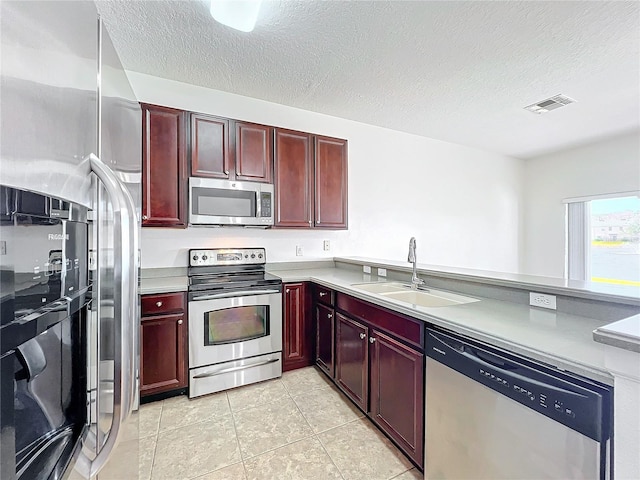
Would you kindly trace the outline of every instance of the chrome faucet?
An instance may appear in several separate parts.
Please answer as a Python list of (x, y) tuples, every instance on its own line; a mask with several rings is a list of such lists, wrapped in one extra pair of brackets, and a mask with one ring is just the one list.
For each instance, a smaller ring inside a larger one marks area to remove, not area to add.
[(411, 282), (411, 288), (415, 290), (417, 289), (419, 285), (423, 285), (424, 281), (417, 276), (417, 269), (416, 265), (417, 261), (416, 250), (416, 241), (415, 237), (411, 237), (409, 244), (408, 262), (413, 262), (413, 272)]

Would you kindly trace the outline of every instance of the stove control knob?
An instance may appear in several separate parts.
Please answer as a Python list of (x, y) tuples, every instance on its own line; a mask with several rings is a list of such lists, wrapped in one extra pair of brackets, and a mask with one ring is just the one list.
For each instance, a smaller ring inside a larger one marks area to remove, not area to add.
[(249, 257), (247, 253), (246, 255), (245, 253), (244, 258), (248, 258)]
[(255, 254), (251, 254), (251, 258), (254, 259), (255, 259), (256, 255)]
[(195, 255), (191, 258), (195, 261), (199, 260), (198, 259), (198, 256), (196, 255)]
[(203, 255), (202, 258), (202, 260), (206, 261), (208, 257), (205, 255)]
[(259, 254), (258, 257), (258, 258), (262, 258), (263, 256), (263, 254)]

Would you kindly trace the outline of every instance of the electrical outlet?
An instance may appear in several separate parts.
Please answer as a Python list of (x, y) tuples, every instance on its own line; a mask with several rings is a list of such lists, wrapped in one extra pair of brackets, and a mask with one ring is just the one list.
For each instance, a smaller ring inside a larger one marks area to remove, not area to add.
[(533, 306), (556, 310), (556, 296), (538, 293), (530, 292), (530, 305)]
[(372, 273), (371, 272), (371, 267), (366, 265), (363, 265), (363, 273), (368, 274)]
[(323, 243), (323, 247), (324, 251), (330, 251), (330, 241), (328, 240), (324, 240)]
[(303, 256), (303, 247), (299, 245), (297, 246), (296, 247), (296, 256)]
[(378, 276), (382, 277), (386, 277), (387, 275), (387, 270), (383, 268), (378, 268)]

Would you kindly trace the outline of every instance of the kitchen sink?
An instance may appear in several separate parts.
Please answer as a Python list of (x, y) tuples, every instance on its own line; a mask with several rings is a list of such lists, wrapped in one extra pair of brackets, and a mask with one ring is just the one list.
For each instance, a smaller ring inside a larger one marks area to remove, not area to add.
[(413, 290), (409, 284), (398, 282), (375, 282), (377, 283), (359, 284), (353, 284), (352, 287), (371, 293), (379, 295), (387, 299), (422, 307), (439, 307), (456, 305), (470, 303), (480, 301), (477, 299), (439, 290), (422, 287), (423, 289)]

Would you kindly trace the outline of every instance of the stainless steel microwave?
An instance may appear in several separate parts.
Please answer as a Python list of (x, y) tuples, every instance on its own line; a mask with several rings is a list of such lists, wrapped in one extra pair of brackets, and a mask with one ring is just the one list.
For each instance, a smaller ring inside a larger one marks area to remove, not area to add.
[(273, 206), (274, 194), (274, 188), (272, 184), (234, 181), (217, 179), (189, 177), (189, 225), (222, 225), (255, 226), (266, 227), (274, 224), (274, 210)]

